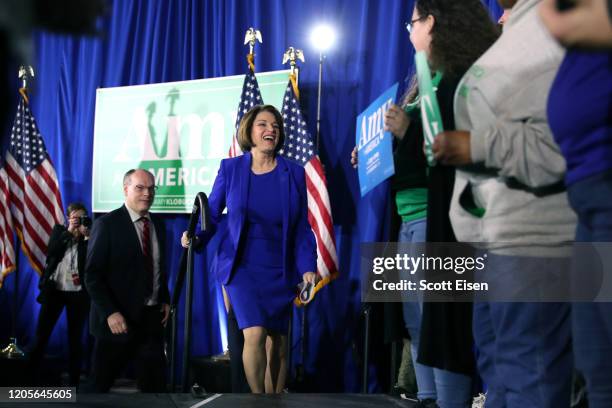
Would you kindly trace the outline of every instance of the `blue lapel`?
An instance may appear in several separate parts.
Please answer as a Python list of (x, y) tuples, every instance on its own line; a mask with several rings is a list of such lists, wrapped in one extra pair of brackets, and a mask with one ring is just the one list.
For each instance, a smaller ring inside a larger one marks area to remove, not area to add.
[[(244, 206), (239, 213), (239, 218), (238, 233), (237, 237), (241, 236), (243, 227), (245, 222), (249, 189), (249, 183), (252, 159), (252, 153), (248, 152), (241, 156), (238, 172), (233, 176), (238, 178), (239, 190), (240, 198), (239, 202), (243, 204)], [(239, 243), (235, 242), (237, 249)]]
[(277, 155), (277, 165), (279, 166), (280, 192), (280, 196), (282, 209), (283, 223), (283, 259), (286, 259), (286, 249), (289, 225), (290, 201), (290, 191), (289, 168), (283, 157)]
[(252, 156), (250, 152), (247, 152), (241, 157), (239, 171), (237, 175), (239, 179), (238, 181), (240, 186), (240, 202), (245, 203), (247, 202), (249, 186), (250, 171), (251, 171)]

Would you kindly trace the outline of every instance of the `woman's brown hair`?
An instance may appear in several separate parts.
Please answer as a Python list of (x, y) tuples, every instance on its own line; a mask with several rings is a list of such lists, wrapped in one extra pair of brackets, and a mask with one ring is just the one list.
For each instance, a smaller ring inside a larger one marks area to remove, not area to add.
[(285, 138), (283, 121), (280, 113), (273, 105), (256, 105), (245, 114), (241, 120), (237, 134), (237, 140), (242, 151), (250, 151), (253, 146), (251, 135), (253, 124), (258, 114), (262, 112), (268, 112), (273, 114), (279, 127), (279, 139), (275, 149), (275, 155), (283, 147)]

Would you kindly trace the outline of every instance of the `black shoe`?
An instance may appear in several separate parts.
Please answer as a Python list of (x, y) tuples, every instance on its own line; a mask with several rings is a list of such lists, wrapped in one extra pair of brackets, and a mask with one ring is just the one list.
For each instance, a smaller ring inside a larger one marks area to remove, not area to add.
[(392, 388), (390, 392), (390, 395), (398, 397), (402, 394), (406, 394), (409, 392), (398, 384), (395, 384)]
[(191, 393), (193, 398), (199, 399), (203, 399), (208, 396), (207, 395), (205, 389), (195, 382), (191, 388)]
[(417, 402), (415, 406), (414, 404), (414, 408), (439, 408), (435, 400), (433, 399), (425, 399)]

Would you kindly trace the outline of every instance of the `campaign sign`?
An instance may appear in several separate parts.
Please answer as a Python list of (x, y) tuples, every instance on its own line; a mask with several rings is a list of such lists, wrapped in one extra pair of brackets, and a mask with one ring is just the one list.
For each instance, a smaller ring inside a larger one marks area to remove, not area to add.
[(421, 112), (425, 145), (425, 151), (429, 166), (434, 166), (436, 163), (433, 156), (432, 147), (435, 136), (444, 130), (443, 124), (435, 91), (432, 84), (431, 72), (427, 62), (426, 56), (424, 51), (419, 51), (415, 56), (419, 91)]
[[(152, 207), (152, 211), (167, 213), (190, 213), (197, 192), (210, 193), (222, 159), (226, 158), (233, 138), (236, 113), (244, 80), (244, 75), (226, 77), (98, 89), (96, 95), (92, 181), (92, 204), (94, 212), (108, 212), (120, 206), (124, 200), (122, 188), (123, 173), (132, 168), (143, 168), (151, 172), (159, 189)], [(287, 85), (289, 70), (256, 73), (263, 100), (280, 108)]]
[(396, 83), (375, 100), (370, 106), (357, 117), (356, 132), (356, 143), (358, 151), (358, 171), (361, 195), (362, 197), (395, 172), (393, 160), (392, 136), (390, 132), (384, 130), (384, 116), (389, 107), (394, 103), (398, 87)]

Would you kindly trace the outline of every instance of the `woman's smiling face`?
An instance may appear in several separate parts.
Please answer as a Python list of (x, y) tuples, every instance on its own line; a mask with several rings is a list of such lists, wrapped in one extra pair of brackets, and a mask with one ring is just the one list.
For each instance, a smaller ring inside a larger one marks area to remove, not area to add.
[(251, 141), (253, 145), (253, 148), (265, 153), (273, 153), (278, 143), (280, 134), (279, 125), (276, 120), (275, 115), (267, 111), (261, 111), (255, 118), (251, 131)]

